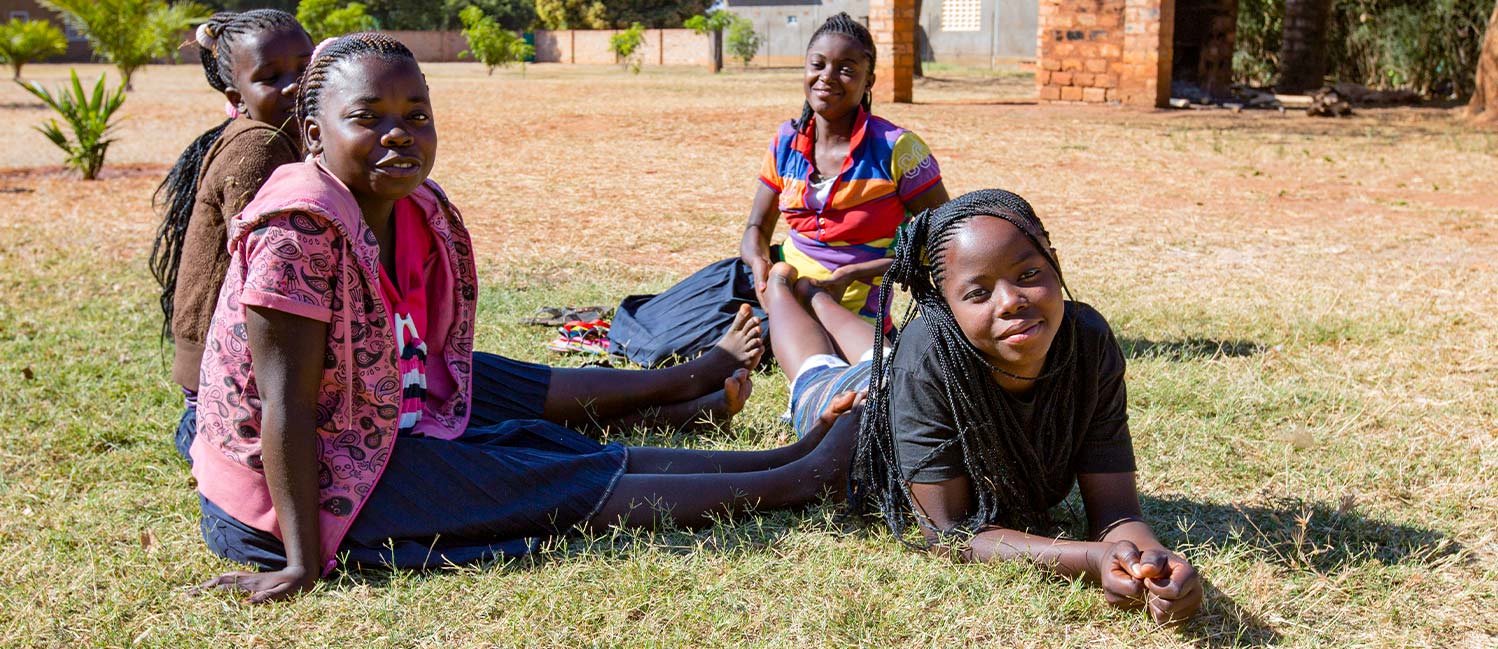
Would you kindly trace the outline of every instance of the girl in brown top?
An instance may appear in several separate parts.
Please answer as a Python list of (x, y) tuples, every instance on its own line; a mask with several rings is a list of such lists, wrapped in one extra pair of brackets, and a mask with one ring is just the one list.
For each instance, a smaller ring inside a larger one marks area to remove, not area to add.
[[(227, 266), (226, 223), (246, 205), (275, 168), (300, 159), (296, 132), (291, 117), (298, 79), (314, 49), (309, 35), (289, 12), (261, 8), (241, 13), (219, 12), (198, 28), (196, 38), (208, 84), (225, 95), (229, 118), (190, 143), (157, 191), (156, 200), (165, 215), (152, 248), (151, 268), (163, 290), (160, 301), (165, 318), (164, 327), (176, 344), (171, 378), (182, 386), (190, 405), (197, 391), (203, 343)], [(178, 282), (179, 270), (184, 268), (191, 281)]]

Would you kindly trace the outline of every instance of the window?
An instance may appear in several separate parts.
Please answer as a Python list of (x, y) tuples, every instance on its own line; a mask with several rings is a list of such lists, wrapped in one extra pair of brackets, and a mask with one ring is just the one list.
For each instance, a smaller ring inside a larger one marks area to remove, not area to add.
[(980, 31), (982, 19), (982, 0), (942, 0), (941, 26), (942, 31), (955, 32), (965, 32)]
[(19, 10), (9, 11), (9, 19), (25, 21), (30, 20), (28, 11)]
[(785, 21), (787, 26), (794, 26), (798, 25), (798, 16), (794, 15), (786, 15)]

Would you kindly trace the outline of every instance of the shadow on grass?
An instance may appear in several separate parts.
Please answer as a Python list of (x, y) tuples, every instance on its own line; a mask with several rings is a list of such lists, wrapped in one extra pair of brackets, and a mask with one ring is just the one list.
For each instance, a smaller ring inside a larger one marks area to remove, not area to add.
[(1200, 338), (1160, 341), (1125, 336), (1117, 338), (1126, 359), (1157, 358), (1173, 361), (1181, 361), (1201, 358), (1244, 357), (1258, 354), (1264, 352), (1264, 347), (1251, 341), (1235, 340), (1216, 340)]

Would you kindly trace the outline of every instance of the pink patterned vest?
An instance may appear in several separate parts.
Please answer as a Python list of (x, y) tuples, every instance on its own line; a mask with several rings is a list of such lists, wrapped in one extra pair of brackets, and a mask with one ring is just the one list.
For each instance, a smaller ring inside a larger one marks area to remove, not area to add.
[[(319, 528), (323, 575), (336, 565), (336, 549), (380, 477), (397, 438), (397, 418), (401, 395), (394, 330), (379, 288), (379, 249), (352, 194), (317, 162), (280, 166), (249, 205), (229, 223), (230, 264), (206, 341), (198, 409), (198, 435), (192, 447), (193, 473), (201, 493), (239, 521), (282, 537), (259, 457), (261, 408), (245, 327), (245, 306), (256, 305), (327, 322), (327, 343), (315, 425), (319, 458)], [(447, 331), (440, 353), (455, 385), (450, 397), (439, 404), (429, 404), (416, 434), (451, 439), (465, 431), (471, 404), (470, 379), (477, 283), (470, 239), (459, 214), (430, 179), (410, 196), (427, 217), (435, 246), (456, 286), (431, 294), (432, 331)]]

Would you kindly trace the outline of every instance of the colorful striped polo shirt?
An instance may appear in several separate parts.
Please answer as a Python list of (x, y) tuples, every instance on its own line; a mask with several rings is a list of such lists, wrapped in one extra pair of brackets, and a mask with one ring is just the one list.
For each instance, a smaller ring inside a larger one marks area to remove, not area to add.
[[(823, 203), (812, 184), (815, 116), (799, 131), (792, 120), (781, 125), (762, 164), (759, 180), (779, 194), (778, 208), (792, 232), (784, 256), (805, 276), (823, 278), (839, 267), (885, 257), (897, 231), (907, 218), (906, 204), (941, 182), (940, 169), (928, 146), (916, 134), (860, 109), (847, 156)], [(877, 316), (875, 282), (855, 284), (844, 297), (844, 306), (868, 319)]]

